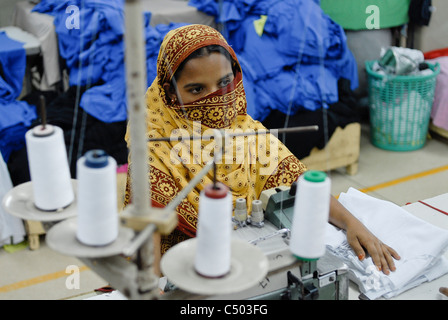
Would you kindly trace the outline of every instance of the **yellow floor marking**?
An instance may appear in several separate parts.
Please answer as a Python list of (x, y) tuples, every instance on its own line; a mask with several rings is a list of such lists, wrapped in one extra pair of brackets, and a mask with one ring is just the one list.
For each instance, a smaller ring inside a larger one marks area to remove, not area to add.
[[(5, 293), (11, 291), (20, 289), (41, 283), (57, 279), (65, 276), (69, 276), (70, 274), (71, 273), (67, 273), (65, 270), (61, 270), (63, 271), (60, 271), (44, 275), (29, 279), (21, 281), (8, 285), (1, 287), (0, 288), (0, 293)], [(86, 266), (81, 266), (79, 269), (80, 272), (90, 269)]]
[(448, 170), (448, 165), (447, 165), (440, 167), (421, 172), (400, 178), (386, 182), (378, 184), (374, 186), (369, 187), (362, 189), (360, 189), (360, 191), (366, 193), (370, 192), (395, 185), (405, 182), (420, 178)]

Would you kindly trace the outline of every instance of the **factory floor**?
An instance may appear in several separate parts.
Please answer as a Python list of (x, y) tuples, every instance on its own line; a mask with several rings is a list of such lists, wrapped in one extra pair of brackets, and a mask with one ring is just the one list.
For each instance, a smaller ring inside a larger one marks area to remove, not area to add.
[[(403, 152), (386, 151), (375, 147), (369, 142), (369, 126), (362, 125), (361, 147), (358, 171), (355, 175), (347, 175), (344, 168), (334, 170), (329, 173), (332, 180), (332, 193), (336, 196), (345, 191), (351, 186), (378, 198), (391, 201), (400, 206), (420, 200), (427, 199), (448, 192), (448, 140), (441, 138), (430, 137), (423, 148), (415, 151)], [(45, 243), (45, 235), (41, 235), (39, 249), (31, 250), (27, 247), (12, 253), (7, 252), (4, 248), (0, 249), (0, 300), (22, 299), (71, 299), (84, 298), (95, 295), (94, 290), (107, 285), (106, 281), (99, 277), (76, 258), (64, 256), (49, 249)], [(73, 275), (73, 269), (79, 271), (79, 286), (74, 286)]]

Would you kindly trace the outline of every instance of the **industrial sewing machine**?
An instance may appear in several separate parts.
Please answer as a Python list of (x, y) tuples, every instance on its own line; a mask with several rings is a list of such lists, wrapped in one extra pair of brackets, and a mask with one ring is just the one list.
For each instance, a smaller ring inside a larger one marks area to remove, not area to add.
[[(267, 275), (256, 284), (247, 289), (229, 294), (220, 294), (218, 289), (216, 294), (208, 295), (195, 294), (179, 288), (169, 283), (170, 278), (166, 287), (167, 291), (164, 298), (181, 299), (249, 299), (278, 300), (343, 300), (348, 299), (348, 292), (349, 280), (346, 266), (338, 259), (328, 252), (318, 260), (311, 261), (299, 260), (292, 255), (289, 248), (289, 240), (295, 194), (295, 185), (291, 188), (284, 187), (267, 190), (263, 192), (260, 198), (262, 200), (265, 219), (263, 224), (252, 225), (249, 216), (246, 224), (235, 222), (235, 228), (233, 236), (261, 249), (268, 261), (268, 268)], [(183, 286), (188, 287), (200, 286), (201, 279), (197, 277), (194, 281), (186, 279), (181, 280)], [(183, 276), (189, 277), (185, 270)], [(226, 286), (225, 280), (222, 285)]]
[[(347, 268), (340, 260), (328, 252), (326, 254), (318, 260), (311, 261), (299, 260), (299, 268), (294, 268), (286, 272), (286, 287), (261, 296), (261, 298), (272, 297), (270, 298), (313, 300), (343, 300), (348, 299), (348, 286), (349, 282)], [(262, 193), (260, 197), (267, 222), (264, 226), (267, 228), (266, 233), (272, 226), (279, 231), (270, 234), (283, 233), (282, 238), (283, 243), (277, 243), (278, 250), (272, 250), (272, 244), (260, 244), (269, 257), (269, 261), (278, 259), (284, 256), (286, 261), (287, 259), (296, 260), (288, 250), (289, 240), (289, 231), (292, 225), (293, 209), (295, 198), (296, 184), (294, 183), (291, 188), (283, 187), (267, 190)], [(271, 252), (267, 247), (271, 245)]]

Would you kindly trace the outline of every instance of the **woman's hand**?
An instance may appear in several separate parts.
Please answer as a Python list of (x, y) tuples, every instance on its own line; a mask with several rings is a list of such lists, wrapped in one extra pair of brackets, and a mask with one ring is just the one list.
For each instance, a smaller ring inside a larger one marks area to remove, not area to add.
[(394, 259), (398, 260), (401, 258), (394, 249), (383, 243), (375, 236), (358, 220), (353, 220), (346, 226), (347, 241), (358, 257), (361, 261), (365, 258), (367, 253), (370, 255), (377, 269), (387, 275), (392, 271), (396, 270)]
[(399, 260), (400, 256), (395, 250), (383, 243), (374, 235), (357, 219), (335, 198), (331, 196), (330, 209), (330, 222), (336, 226), (345, 230), (347, 235), (347, 241), (360, 260), (362, 260), (369, 254), (377, 268), (387, 275), (396, 270), (394, 259)]

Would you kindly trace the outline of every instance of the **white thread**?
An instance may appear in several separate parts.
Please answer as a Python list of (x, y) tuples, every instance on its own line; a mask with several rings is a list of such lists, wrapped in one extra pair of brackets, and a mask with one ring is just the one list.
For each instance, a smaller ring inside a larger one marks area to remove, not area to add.
[(235, 204), (234, 217), (236, 221), (241, 222), (245, 222), (247, 219), (247, 210), (246, 199), (244, 198), (238, 198), (237, 200), (236, 198)]
[(76, 235), (78, 240), (84, 244), (92, 246), (100, 246), (110, 244), (117, 238), (118, 234), (117, 189), (116, 180), (116, 161), (111, 157), (104, 154), (104, 156), (107, 160), (107, 165), (103, 167), (90, 167), (86, 159), (92, 154), (86, 153), (86, 155), (77, 160), (78, 194), (78, 214)]
[(197, 241), (197, 246), (195, 258), (195, 270), (202, 276), (215, 278), (224, 276), (230, 271), (231, 249), (232, 213), (232, 195), (227, 191), (226, 197), (217, 199), (208, 197), (203, 190), (200, 196), (200, 200), (198, 218)]
[[(331, 182), (324, 172), (308, 171), (300, 176), (298, 180), (291, 233), (290, 250), (297, 258), (312, 260), (317, 259), (325, 254), (325, 231), (329, 216)], [(310, 175), (319, 175), (319, 181), (309, 181)]]
[(45, 128), (41, 125), (35, 127), (27, 132), (25, 136), (29, 167), (33, 190), (35, 206), (41, 210), (52, 211), (61, 209), (71, 204), (74, 200), (74, 195), (67, 155), (62, 129), (58, 127), (47, 124)]
[(262, 224), (264, 220), (264, 215), (262, 207), (262, 201), (260, 200), (253, 200), (252, 203), (251, 224)]

